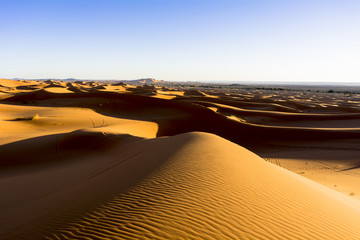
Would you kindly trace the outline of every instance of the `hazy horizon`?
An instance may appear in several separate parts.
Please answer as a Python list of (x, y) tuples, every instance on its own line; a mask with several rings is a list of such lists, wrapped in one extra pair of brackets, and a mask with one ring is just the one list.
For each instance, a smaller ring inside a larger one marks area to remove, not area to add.
[[(334, 82), (336, 81), (331, 82), (309, 81), (247, 81), (225, 80), (199, 80), (189, 81), (169, 80), (157, 79), (149, 77), (148, 78), (128, 79), (100, 79), (102, 78), (96, 79), (72, 78), (68, 78), (9, 78), (15, 80), (25, 80), (33, 81), (31, 80), (40, 81), (52, 80), (59, 81), (106, 81), (135, 81), (149, 79), (153, 79), (168, 82), (172, 82), (176, 83), (180, 82), (189, 83), (199, 83), (222, 84), (250, 84), (258, 85), (256, 84), (267, 85), (301, 85), (308, 86), (306, 85), (313, 86), (360, 86), (360, 82)], [(0, 75), (0, 79), (2, 78)]]
[(124, 0), (101, 0), (23, 1), (2, 0), (0, 4), (0, 51), (3, 55), (0, 59), (0, 76), (4, 78), (19, 78), (30, 79), (53, 78), (62, 79), (69, 78), (101, 80), (102, 79), (138, 79), (147, 76), (167, 81), (250, 82), (287, 82), (360, 83), (360, 70), (357, 65), (360, 59), (360, 2), (352, 0), (339, 1), (307, 0), (299, 2), (280, 0), (242, 0), (238, 1), (230, 0), (175, 0), (171, 1), (159, 0), (140, 0), (136, 1)]

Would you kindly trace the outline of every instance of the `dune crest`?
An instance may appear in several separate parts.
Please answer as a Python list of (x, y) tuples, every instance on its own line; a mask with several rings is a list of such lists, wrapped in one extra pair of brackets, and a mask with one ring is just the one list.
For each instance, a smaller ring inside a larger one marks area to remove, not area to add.
[[(97, 156), (87, 171), (99, 172), (90, 178), (86, 178), (77, 184), (62, 188), (48, 197), (47, 202), (53, 201), (48, 211), (42, 210), (43, 214), (24, 228), (20, 228), (14, 238), (26, 236), (69, 239), (74, 238), (118, 238), (137, 239), (141, 238), (160, 239), (200, 238), (211, 239), (356, 239), (360, 234), (360, 230), (357, 224), (360, 220), (359, 204), (352, 199), (265, 161), (249, 151), (215, 135), (197, 132), (183, 134), (171, 137), (136, 141)], [(74, 210), (68, 205), (72, 204), (86, 206), (90, 204), (92, 207)], [(60, 212), (54, 210), (66, 202), (69, 210)], [(62, 177), (62, 172), (52, 172), (50, 179)], [(84, 169), (78, 166), (72, 176), (77, 176), (76, 171), (84, 173)], [(35, 204), (43, 198), (37, 198), (28, 204)], [(69, 196), (77, 201), (68, 201)], [(94, 163), (102, 160), (102, 164)]]
[(148, 79), (123, 83), (76, 81), (71, 80), (19, 81), (0, 79), (0, 239), (236, 239), (359, 239), (360, 203), (357, 199), (360, 191), (359, 142), (360, 137), (359, 118), (360, 95), (304, 91), (249, 88), (244, 86), (192, 85), (172, 85), (166, 82)]

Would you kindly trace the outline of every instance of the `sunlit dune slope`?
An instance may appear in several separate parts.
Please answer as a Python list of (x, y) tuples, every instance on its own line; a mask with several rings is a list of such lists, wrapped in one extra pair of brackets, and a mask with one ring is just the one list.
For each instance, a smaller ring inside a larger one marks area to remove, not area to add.
[[(25, 173), (7, 173), (1, 180), (1, 213), (1, 231), (3, 239), (10, 238), (93, 239), (97, 238), (110, 239), (283, 239), (357, 239), (360, 234), (358, 226), (360, 219), (359, 203), (350, 198), (265, 161), (249, 151), (216, 135), (196, 132), (154, 139), (129, 138), (118, 134), (118, 144), (112, 142), (107, 149), (106, 140), (100, 149), (95, 149), (90, 153), (83, 144), (74, 149), (70, 147), (76, 138), (89, 134), (86, 129), (61, 138), (60, 143), (62, 150), (74, 157), (72, 161), (58, 162), (54, 159), (54, 167), (35, 168)], [(92, 129), (91, 138), (87, 138), (90, 144), (97, 138), (96, 131)], [(71, 155), (72, 151), (85, 153), (80, 155)]]
[(0, 77), (0, 86), (12, 88), (13, 87), (23, 86), (35, 84), (34, 83), (33, 81), (21, 81), (6, 79), (1, 79)]
[[(32, 106), (28, 104), (20, 105), (4, 104), (0, 104), (0, 144), (4, 144), (16, 141), (34, 137), (67, 132), (83, 128), (91, 128), (106, 127), (111, 128), (111, 132), (126, 133), (147, 138), (151, 138), (156, 137), (158, 127), (156, 123), (147, 121), (141, 121), (129, 119), (125, 119), (108, 116), (97, 113), (91, 109), (76, 107), (55, 107), (50, 103), (46, 103), (47, 106)], [(5, 147), (0, 145), (0, 149)]]

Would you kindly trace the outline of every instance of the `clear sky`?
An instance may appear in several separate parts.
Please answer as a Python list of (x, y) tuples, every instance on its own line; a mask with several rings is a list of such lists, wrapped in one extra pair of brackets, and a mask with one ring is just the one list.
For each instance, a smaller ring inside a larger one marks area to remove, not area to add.
[(126, 80), (148, 77), (165, 80), (188, 81), (289, 81), (360, 82), (360, 1), (354, 0), (170, 0), (0, 0), (0, 78), (70, 78), (93, 79), (115, 79)]

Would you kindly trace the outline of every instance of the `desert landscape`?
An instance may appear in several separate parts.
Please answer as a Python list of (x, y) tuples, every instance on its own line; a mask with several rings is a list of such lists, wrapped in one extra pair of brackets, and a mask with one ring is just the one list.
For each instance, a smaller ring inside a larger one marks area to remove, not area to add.
[(0, 239), (360, 239), (360, 93), (353, 89), (301, 87), (292, 88), (232, 84), (178, 84), (150, 79), (132, 81), (112, 82), (68, 80), (20, 80), (0, 79)]

